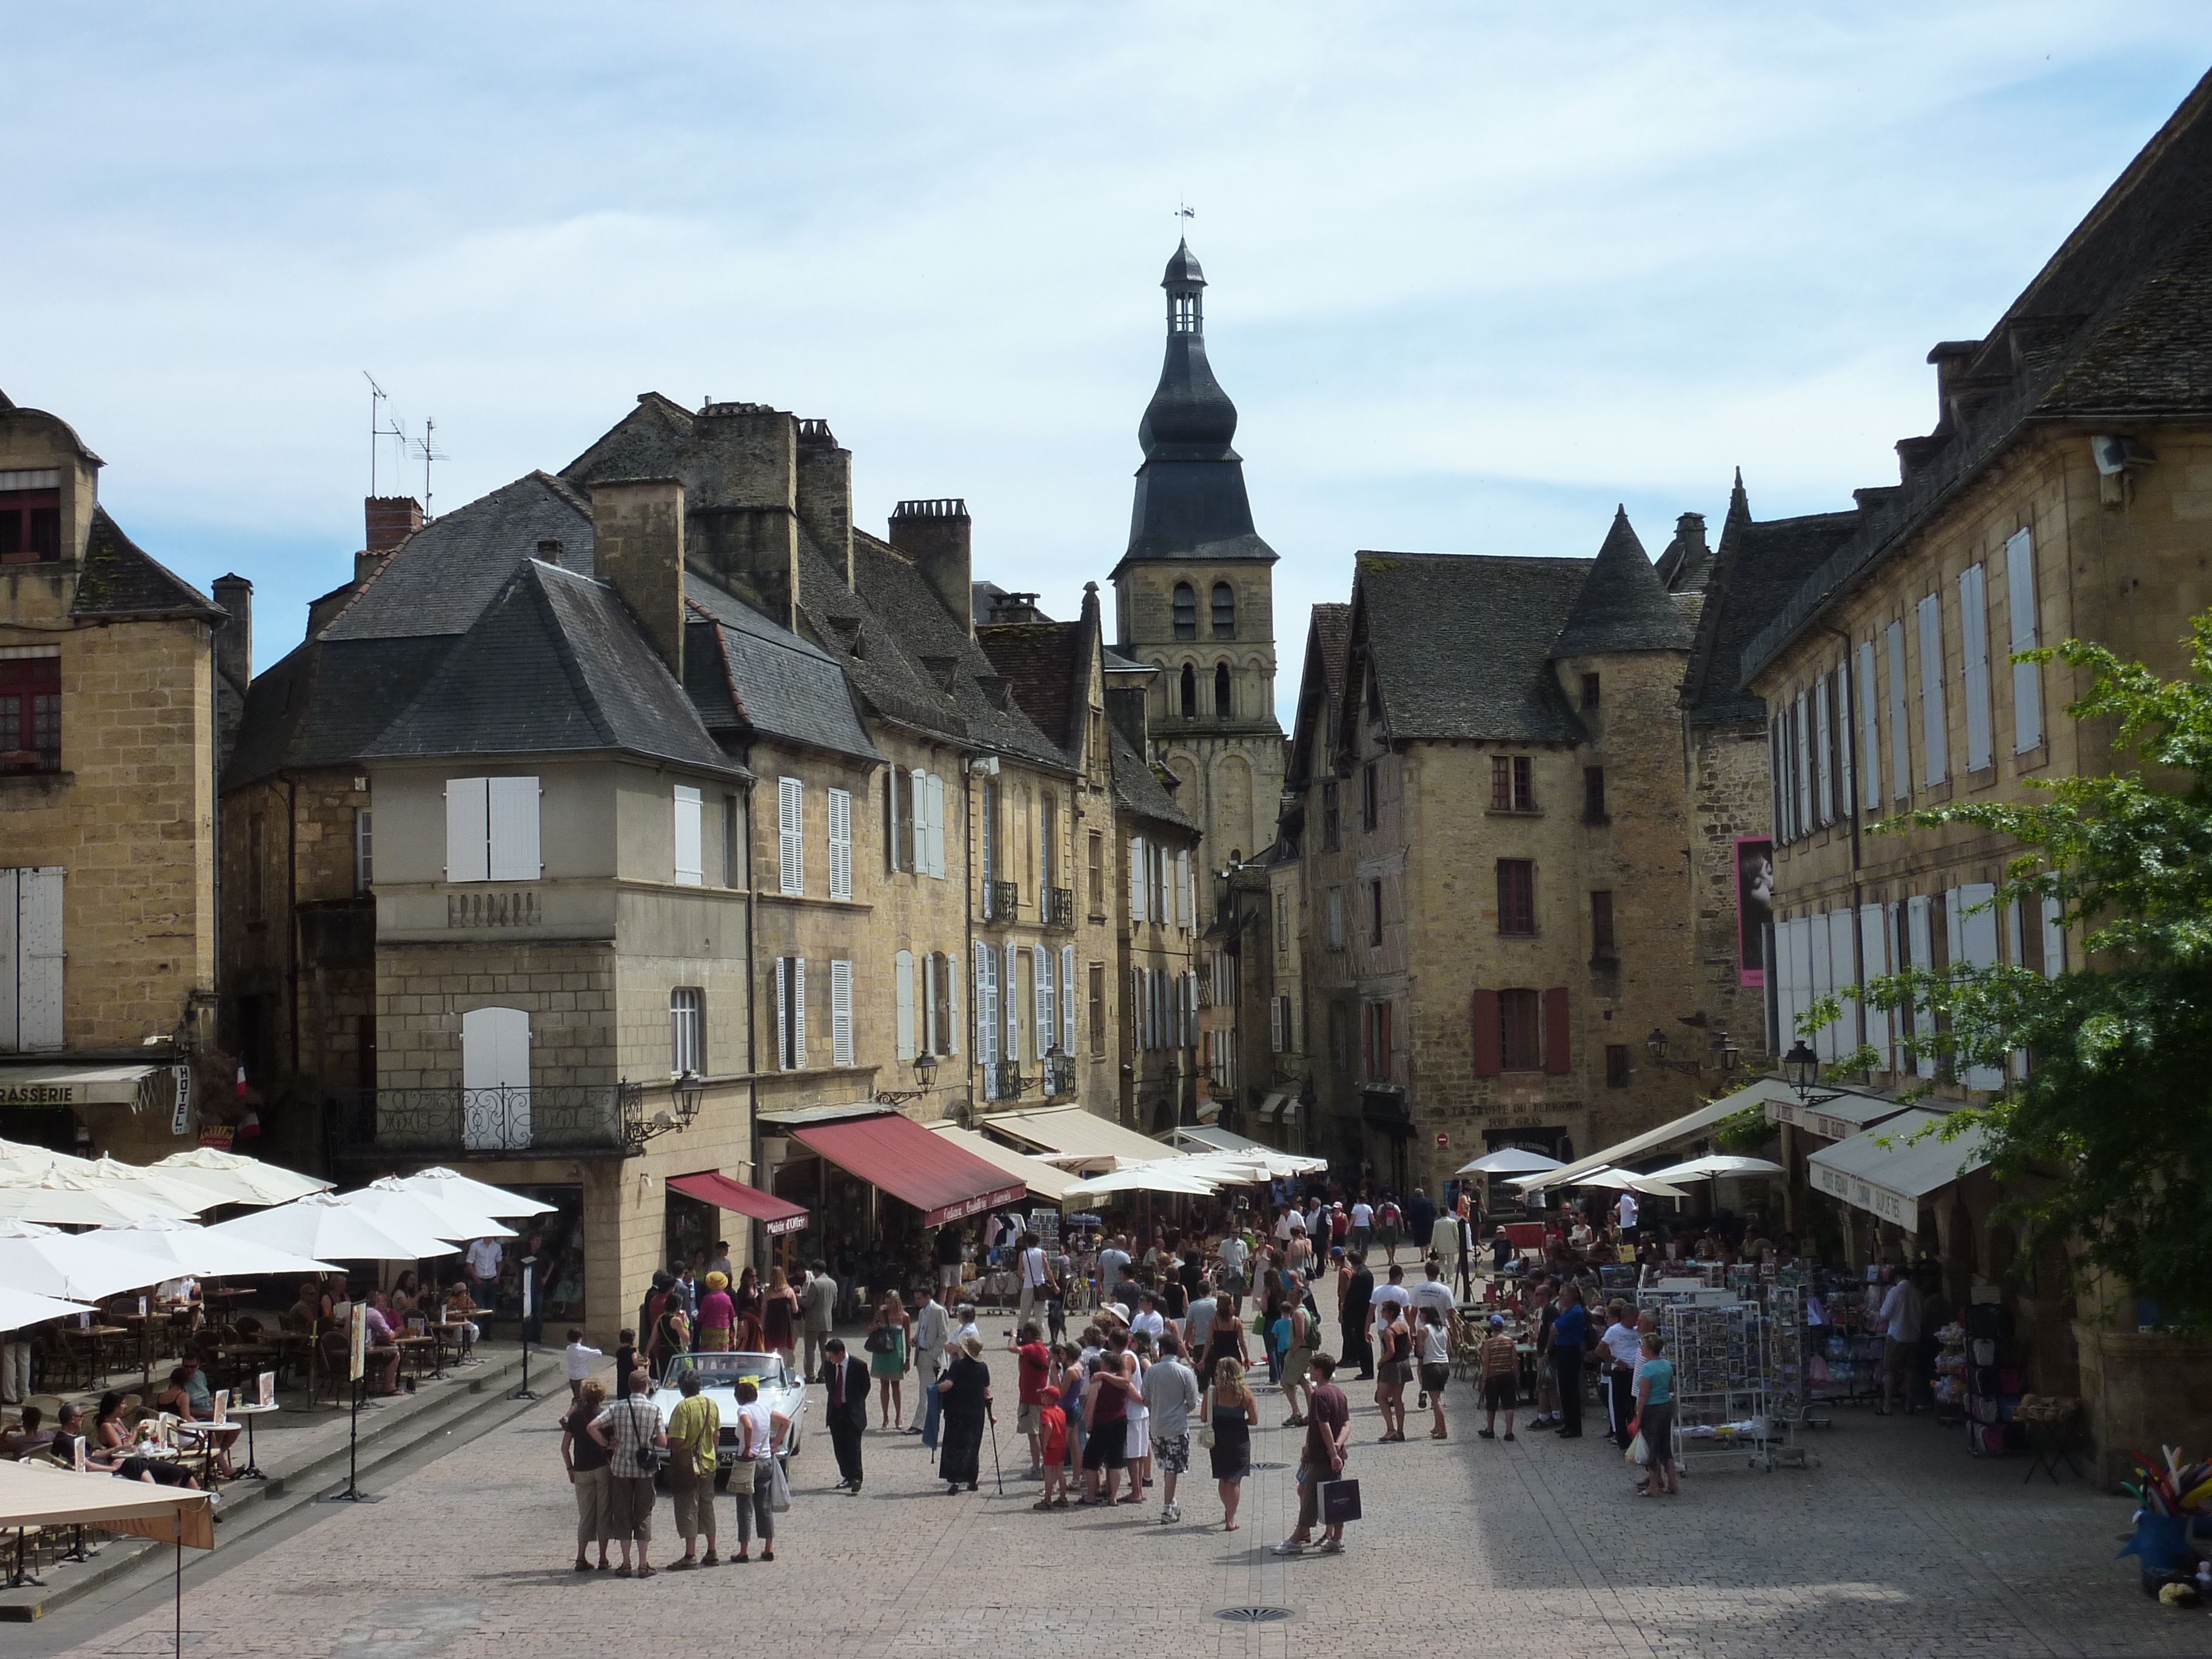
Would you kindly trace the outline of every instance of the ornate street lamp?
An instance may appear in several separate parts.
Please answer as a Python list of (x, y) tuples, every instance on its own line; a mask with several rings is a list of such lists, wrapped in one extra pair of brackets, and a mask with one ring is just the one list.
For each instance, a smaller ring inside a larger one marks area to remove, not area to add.
[(1784, 1057), (1783, 1067), (1785, 1079), (1796, 1091), (1802, 1103), (1809, 1098), (1817, 1079), (1819, 1061), (1816, 1053), (1802, 1036)]

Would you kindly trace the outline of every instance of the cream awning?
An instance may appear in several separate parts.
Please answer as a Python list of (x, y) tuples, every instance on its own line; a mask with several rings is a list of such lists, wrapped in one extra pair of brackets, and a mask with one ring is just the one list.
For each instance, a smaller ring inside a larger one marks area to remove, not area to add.
[(70, 1107), (97, 1103), (137, 1105), (141, 1086), (157, 1067), (145, 1064), (87, 1064), (17, 1065), (0, 1066), (0, 1105), (29, 1107)]
[(1014, 1150), (979, 1133), (948, 1122), (929, 1125), (932, 1133), (941, 1135), (986, 1162), (1026, 1182), (1032, 1194), (1054, 1205), (1062, 1202), (1067, 1190), (1081, 1178), (1073, 1173)]
[(1844, 1140), (1872, 1125), (1896, 1115), (1908, 1109), (1895, 1100), (1856, 1091), (1823, 1089), (1802, 1103), (1793, 1090), (1785, 1098), (1766, 1101), (1765, 1113), (1771, 1122), (1789, 1125), (1833, 1141)]
[(992, 1134), (1010, 1136), (1038, 1149), (1035, 1156), (1055, 1164), (1116, 1169), (1158, 1160), (1164, 1153), (1160, 1143), (1078, 1105), (1036, 1110), (996, 1113), (979, 1120), (979, 1128)]
[(1812, 1187), (1917, 1234), (1920, 1200), (1986, 1164), (1984, 1131), (1970, 1127), (1948, 1141), (1936, 1133), (1914, 1139), (1921, 1132), (1942, 1124), (1945, 1115), (1913, 1108), (1876, 1127), (1814, 1152), (1808, 1160)]
[(1579, 1177), (1598, 1170), (1621, 1164), (1629, 1159), (1692, 1135), (1738, 1112), (1780, 1098), (1796, 1099), (1794, 1089), (1779, 1079), (1762, 1077), (1736, 1092), (1706, 1104), (1676, 1119), (1613, 1144), (1598, 1152), (1558, 1169), (1515, 1179), (1511, 1184), (1527, 1191), (1574, 1184)]

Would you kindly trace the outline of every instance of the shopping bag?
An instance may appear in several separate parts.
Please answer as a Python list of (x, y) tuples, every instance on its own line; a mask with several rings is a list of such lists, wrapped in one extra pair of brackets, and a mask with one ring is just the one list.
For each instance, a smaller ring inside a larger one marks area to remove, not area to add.
[(1321, 1488), (1321, 1516), (1324, 1526), (1334, 1527), (1361, 1518), (1360, 1491), (1358, 1479), (1339, 1479), (1323, 1483)]
[(791, 1506), (790, 1495), (787, 1475), (780, 1460), (771, 1459), (767, 1462), (771, 1480), (769, 1507), (771, 1513), (779, 1514), (787, 1512)]
[(1626, 1451), (1626, 1461), (1631, 1464), (1641, 1466), (1648, 1462), (1647, 1444), (1640, 1431), (1634, 1437)]

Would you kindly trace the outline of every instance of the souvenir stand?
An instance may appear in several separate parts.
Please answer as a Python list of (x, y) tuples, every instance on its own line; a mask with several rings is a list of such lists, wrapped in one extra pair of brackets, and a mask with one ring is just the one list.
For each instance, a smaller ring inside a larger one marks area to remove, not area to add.
[(1747, 1267), (1724, 1268), (1717, 1263), (1670, 1264), (1668, 1278), (1651, 1278), (1638, 1291), (1639, 1309), (1654, 1313), (1675, 1367), (1674, 1443), (1676, 1460), (1685, 1465), (1741, 1456), (1770, 1472), (1784, 1462), (1801, 1468), (1818, 1465), (1818, 1457), (1793, 1442), (1794, 1429), (1820, 1423), (1807, 1413), (1805, 1290), (1802, 1274)]
[(1882, 1388), (1882, 1336), (1878, 1326), (1881, 1297), (1876, 1289), (1845, 1274), (1817, 1269), (1810, 1293), (1822, 1316), (1812, 1328), (1818, 1332), (1811, 1357), (1820, 1363), (1809, 1368), (1814, 1396), (1832, 1404), (1878, 1403)]

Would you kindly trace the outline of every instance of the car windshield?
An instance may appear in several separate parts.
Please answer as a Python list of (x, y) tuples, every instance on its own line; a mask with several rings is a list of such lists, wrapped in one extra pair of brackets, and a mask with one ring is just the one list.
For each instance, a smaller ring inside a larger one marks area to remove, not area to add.
[(702, 1387), (711, 1389), (732, 1387), (740, 1378), (750, 1378), (760, 1386), (779, 1385), (785, 1382), (781, 1357), (774, 1353), (714, 1352), (682, 1354), (674, 1358), (666, 1373), (670, 1386), (687, 1368), (697, 1371)]

